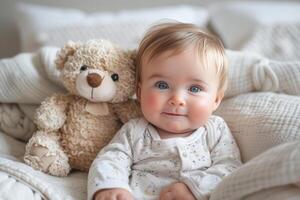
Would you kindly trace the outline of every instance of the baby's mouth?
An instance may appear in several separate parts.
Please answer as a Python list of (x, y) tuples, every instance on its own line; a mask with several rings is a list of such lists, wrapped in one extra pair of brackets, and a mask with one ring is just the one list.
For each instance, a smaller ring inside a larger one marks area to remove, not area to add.
[(174, 113), (166, 112), (161, 113), (168, 116), (186, 116), (186, 114)]

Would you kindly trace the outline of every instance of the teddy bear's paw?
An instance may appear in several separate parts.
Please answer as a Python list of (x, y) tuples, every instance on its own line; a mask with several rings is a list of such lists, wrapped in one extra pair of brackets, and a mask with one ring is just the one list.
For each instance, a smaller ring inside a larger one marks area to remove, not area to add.
[(54, 162), (50, 165), (48, 169), (49, 169), (49, 174), (57, 176), (67, 176), (69, 173), (71, 169), (70, 165), (69, 164), (67, 155), (62, 151), (58, 152), (57, 156)]
[(61, 128), (65, 121), (66, 117), (60, 110), (61, 109), (52, 108), (50, 109), (43, 109), (38, 111), (35, 117), (35, 122), (38, 126), (39, 128), (50, 131), (59, 130), (57, 129)]
[(55, 151), (57, 152), (50, 152), (48, 148), (38, 145), (34, 145), (30, 150), (29, 154), (27, 154), (24, 158), (25, 163), (26, 163), (36, 169), (52, 175), (59, 176), (67, 176), (67, 175), (70, 171), (70, 165), (69, 165), (67, 156), (60, 150)]
[(53, 155), (49, 155), (49, 149), (46, 147), (45, 147), (38, 145), (34, 145), (30, 150), (30, 151), (24, 158), (25, 163), (26, 163), (36, 169), (45, 172), (47, 172), (49, 167), (55, 160), (55, 156)]

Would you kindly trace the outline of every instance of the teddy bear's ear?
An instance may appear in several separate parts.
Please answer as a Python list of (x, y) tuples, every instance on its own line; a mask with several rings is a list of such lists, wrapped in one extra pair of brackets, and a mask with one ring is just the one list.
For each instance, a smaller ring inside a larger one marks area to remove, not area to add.
[(128, 59), (129, 58), (133, 61), (134, 65), (133, 64), (134, 68), (136, 66), (136, 62), (137, 50), (129, 50), (125, 52), (125, 55)]
[(131, 59), (135, 61), (136, 59), (137, 54), (137, 50), (136, 49), (134, 50), (129, 50), (127, 53)]
[(57, 69), (62, 70), (66, 61), (67, 61), (69, 56), (73, 55), (78, 48), (81, 44), (82, 43), (77, 42), (69, 41), (66, 45), (57, 52), (56, 60), (55, 61), (57, 68)]

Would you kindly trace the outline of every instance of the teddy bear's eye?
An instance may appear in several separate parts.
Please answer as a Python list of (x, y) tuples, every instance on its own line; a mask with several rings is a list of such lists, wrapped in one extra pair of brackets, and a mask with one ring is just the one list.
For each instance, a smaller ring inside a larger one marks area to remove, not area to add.
[(86, 65), (82, 65), (84, 66), (81, 66), (80, 70), (81, 72), (87, 70), (88, 67)]
[(119, 78), (118, 74), (115, 73), (111, 75), (112, 80), (114, 81), (118, 81), (119, 79)]

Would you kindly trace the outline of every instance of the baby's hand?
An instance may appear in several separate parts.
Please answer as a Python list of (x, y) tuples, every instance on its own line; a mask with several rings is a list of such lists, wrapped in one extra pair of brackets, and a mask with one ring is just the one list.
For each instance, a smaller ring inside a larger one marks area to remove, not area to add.
[(104, 189), (97, 192), (96, 193), (94, 196), (93, 200), (134, 200), (130, 192), (124, 189), (118, 188), (115, 188), (111, 189)]
[(184, 183), (180, 182), (176, 182), (162, 189), (160, 193), (159, 200), (197, 200), (189, 189)]

